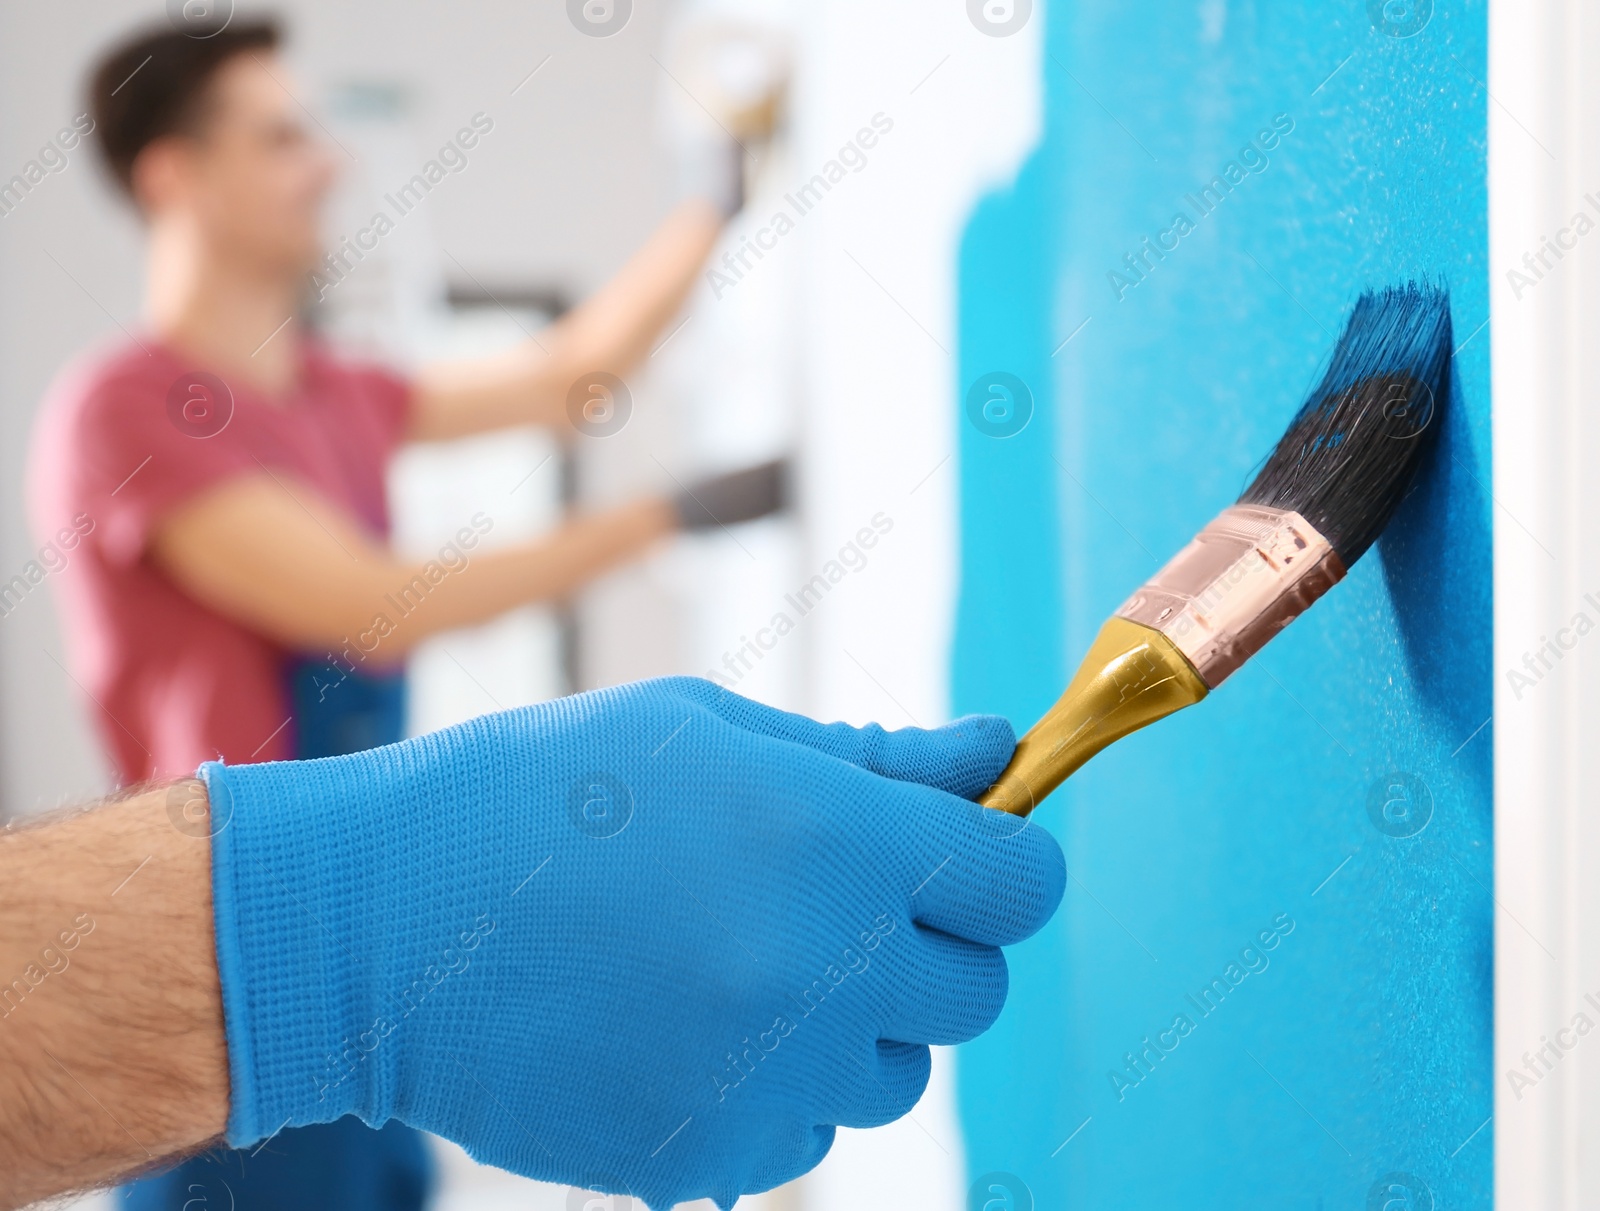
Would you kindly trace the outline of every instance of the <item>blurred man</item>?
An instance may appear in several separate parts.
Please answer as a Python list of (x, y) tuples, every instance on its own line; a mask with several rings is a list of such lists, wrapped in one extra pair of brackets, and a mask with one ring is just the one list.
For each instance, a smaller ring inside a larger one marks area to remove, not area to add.
[[(35, 526), (49, 539), (71, 530), (76, 549), (58, 582), (75, 677), (97, 705), (100, 729), (124, 784), (187, 773), (209, 758), (232, 764), (342, 754), (400, 738), (403, 654), (426, 635), (488, 619), (524, 602), (561, 597), (683, 525), (686, 509), (668, 499), (647, 498), (574, 520), (535, 542), (488, 551), (476, 547), (493, 520), (479, 515), (431, 560), (406, 560), (389, 551), (383, 472), (397, 445), (529, 423), (566, 427), (568, 391), (584, 375), (626, 373), (679, 309), (738, 197), (736, 160), (675, 210), (612, 283), (534, 342), (492, 359), (426, 368), (412, 380), (340, 358), (303, 330), (298, 315), (320, 256), (318, 213), (335, 174), (331, 155), (308, 134), (271, 21), (237, 22), (205, 39), (168, 31), (140, 36), (108, 54), (92, 74), (92, 111), (106, 164), (146, 224), (147, 271), (144, 331), (73, 366), (54, 387), (36, 432), (31, 489)], [(350, 1118), (281, 1135), (259, 1154), (214, 1154), (126, 1189), (128, 1207), (179, 1207), (192, 1183), (223, 1166), (238, 1207), (414, 1208), (423, 1205), (432, 1179), (421, 1137), (397, 1122), (376, 1133)]]

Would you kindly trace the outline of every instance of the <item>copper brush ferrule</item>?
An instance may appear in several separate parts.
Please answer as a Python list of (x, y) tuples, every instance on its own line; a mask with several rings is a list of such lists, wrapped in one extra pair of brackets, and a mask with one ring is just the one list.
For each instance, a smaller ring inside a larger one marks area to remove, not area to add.
[(1295, 511), (1238, 503), (1222, 512), (1113, 615), (1160, 632), (1184, 657), (1208, 688), (1214, 689), (1348, 573), (1331, 543)]
[(1330, 542), (1295, 511), (1236, 503), (1213, 520), (1105, 623), (1081, 666), (1057, 705), (1021, 738), (1008, 769), (980, 800), (984, 805), (1024, 815), (1097, 752), (1122, 736), (1202, 699), (1345, 575), (1347, 570)]

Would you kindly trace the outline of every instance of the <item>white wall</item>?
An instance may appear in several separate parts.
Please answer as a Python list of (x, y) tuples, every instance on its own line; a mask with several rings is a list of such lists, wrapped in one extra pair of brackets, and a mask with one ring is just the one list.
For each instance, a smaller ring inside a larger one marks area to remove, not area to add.
[[(785, 251), (804, 263), (799, 326), (805, 387), (808, 577), (879, 510), (895, 521), (863, 570), (852, 574), (812, 615), (809, 710), (823, 718), (932, 726), (947, 720), (948, 647), (953, 615), (958, 472), (953, 453), (957, 421), (955, 259), (965, 219), (981, 193), (1009, 176), (1038, 137), (1039, 14), (1010, 38), (987, 37), (973, 26), (963, 4), (889, 0), (871, 5), (831, 0), (808, 6), (797, 110), (801, 116), (795, 159), (800, 172), (814, 172), (879, 111), (895, 125), (871, 152), (865, 169), (847, 179), (804, 219)], [(807, 1184), (807, 1207), (835, 1211), (955, 1211), (966, 1206), (961, 1143), (954, 1111), (950, 1056), (938, 1055), (930, 1093), (908, 1118), (876, 1132), (844, 1132), (830, 1157)]]

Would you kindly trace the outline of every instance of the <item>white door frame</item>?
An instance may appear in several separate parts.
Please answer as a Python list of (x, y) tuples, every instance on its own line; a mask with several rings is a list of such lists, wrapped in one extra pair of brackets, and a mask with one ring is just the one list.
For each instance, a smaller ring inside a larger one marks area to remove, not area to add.
[[(1495, 677), (1495, 1157), (1497, 1205), (1566, 1211), (1600, 1204), (1598, 1168), (1582, 1154), (1595, 1151), (1600, 1115), (1600, 1041), (1558, 1032), (1582, 1012), (1600, 1027), (1600, 1003), (1595, 942), (1600, 916), (1600, 836), (1591, 823), (1600, 789), (1600, 740), (1592, 671), (1600, 668), (1600, 641), (1560, 634), (1571, 646), (1531, 687), (1509, 675), (1531, 657), (1581, 610), (1600, 622), (1585, 593), (1600, 595), (1595, 519), (1600, 498), (1600, 424), (1600, 231), (1579, 236), (1569, 227), (1576, 212), (1600, 223), (1600, 13), (1591, 0), (1490, 0), (1488, 91), (1490, 275), (1493, 405)], [(1513, 269), (1534, 278), (1523, 260), (1567, 227), (1569, 248), (1530, 284), (1509, 277)], [(1525, 1058), (1554, 1042), (1530, 1085), (1510, 1074), (1528, 1072)]]

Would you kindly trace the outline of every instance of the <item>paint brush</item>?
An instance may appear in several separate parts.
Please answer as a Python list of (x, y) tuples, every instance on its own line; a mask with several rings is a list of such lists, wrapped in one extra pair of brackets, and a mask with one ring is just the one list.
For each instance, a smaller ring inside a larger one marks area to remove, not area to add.
[(1202, 699), (1341, 579), (1384, 530), (1436, 439), (1448, 398), (1451, 327), (1445, 291), (1415, 283), (1361, 295), (1322, 377), (1237, 503), (1224, 510), (1105, 623), (1069, 686), (1051, 710), (1023, 736), (1008, 767), (980, 800), (985, 805), (1024, 816), (1094, 754), (1121, 737)]

